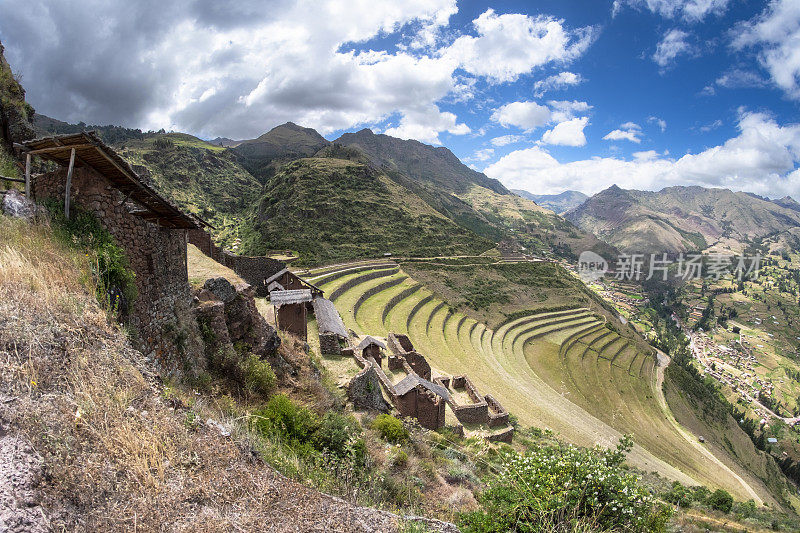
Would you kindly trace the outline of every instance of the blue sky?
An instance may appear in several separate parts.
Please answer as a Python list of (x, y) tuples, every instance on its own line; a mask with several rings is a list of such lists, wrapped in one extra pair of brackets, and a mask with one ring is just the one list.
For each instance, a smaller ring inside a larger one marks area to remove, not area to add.
[(464, 162), (511, 187), (546, 194), (574, 188), (592, 194), (615, 183), (628, 188), (655, 189), (678, 184), (728, 187), (776, 197), (800, 194), (800, 5), (797, 0), (604, 0), (516, 2), (458, 2), (454, 0), (242, 1), (231, 4), (201, 0), (127, 2), (122, 0), (0, 0), (0, 35), (12, 65), (22, 74), (30, 102), (42, 113), (66, 120), (188, 132), (204, 137), (252, 138), (287, 120), (315, 128), (329, 138), (365, 127), (392, 135), (450, 147)]

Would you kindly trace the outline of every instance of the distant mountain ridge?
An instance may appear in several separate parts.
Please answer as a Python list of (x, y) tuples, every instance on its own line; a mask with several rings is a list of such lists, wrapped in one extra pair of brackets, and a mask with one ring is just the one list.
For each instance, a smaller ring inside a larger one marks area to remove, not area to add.
[(600, 238), (622, 250), (632, 252), (682, 252), (707, 249), (714, 246), (720, 249), (735, 251), (771, 235), (779, 234), (800, 226), (800, 210), (793, 209), (794, 202), (791, 198), (774, 201), (749, 193), (695, 186), (675, 186), (656, 191), (625, 190), (614, 185), (590, 198), (582, 205), (566, 213), (565, 217), (585, 231), (590, 231)]
[(533, 194), (527, 191), (518, 189), (511, 189), (512, 192), (524, 198), (534, 201), (539, 205), (560, 214), (564, 213), (579, 206), (590, 197), (580, 191), (568, 190), (558, 194), (544, 195)]

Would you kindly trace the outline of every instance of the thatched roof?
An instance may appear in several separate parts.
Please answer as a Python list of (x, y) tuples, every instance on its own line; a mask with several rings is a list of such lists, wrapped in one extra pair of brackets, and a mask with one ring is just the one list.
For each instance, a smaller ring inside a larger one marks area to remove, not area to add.
[(133, 213), (160, 226), (179, 228), (193, 229), (209, 225), (197, 217), (186, 214), (160, 195), (148, 184), (112, 149), (106, 145), (92, 131), (74, 134), (53, 136), (27, 141), (18, 145), (24, 152), (55, 162), (64, 167), (69, 165), (72, 149), (75, 149), (75, 167), (87, 166), (98, 172), (131, 200), (144, 209)]
[(449, 393), (445, 387), (424, 379), (414, 373), (411, 373), (394, 386), (395, 392), (398, 396), (403, 396), (419, 385), (445, 399), (449, 399)]
[(382, 349), (386, 349), (386, 345), (381, 341), (371, 336), (366, 336), (358, 345), (356, 348), (358, 350), (362, 350), (369, 346), (374, 344), (378, 346)]
[(273, 305), (278, 306), (292, 304), (298, 304), (312, 301), (311, 291), (307, 289), (299, 289), (297, 290), (275, 290), (270, 293), (270, 299)]
[(348, 334), (347, 329), (334, 305), (330, 300), (320, 297), (313, 299), (313, 306), (318, 328), (320, 333), (333, 333), (343, 339), (348, 339)]

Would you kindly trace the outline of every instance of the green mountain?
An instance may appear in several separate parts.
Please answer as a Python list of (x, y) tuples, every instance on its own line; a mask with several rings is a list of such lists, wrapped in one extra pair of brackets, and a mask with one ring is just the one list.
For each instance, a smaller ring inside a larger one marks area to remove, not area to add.
[(524, 190), (513, 189), (512, 192), (524, 198), (534, 201), (539, 205), (560, 214), (562, 214), (577, 207), (590, 198), (582, 192), (570, 190), (554, 195), (536, 195)]
[(289, 122), (272, 129), (256, 139), (243, 141), (237, 145), (233, 149), (243, 167), (264, 184), (269, 177), (275, 174), (284, 163), (295, 159), (312, 156), (330, 143), (313, 129), (299, 126), (293, 123)]
[(494, 241), (477, 235), (435, 210), (421, 198), (395, 181), (382, 171), (362, 162), (336, 158), (316, 157), (300, 159), (288, 163), (268, 181), (254, 210), (246, 216), (241, 230), (242, 250), (252, 254), (262, 254), (271, 249), (290, 249), (298, 251), (305, 263), (322, 263), (358, 257), (372, 257), (386, 253), (397, 255), (471, 255), (480, 254), (494, 247)]
[(712, 248), (719, 251), (740, 252), (749, 244), (759, 242), (767, 236), (778, 234), (800, 226), (800, 212), (755, 195), (723, 189), (679, 186), (666, 188), (658, 192), (629, 190), (623, 190), (615, 185), (590, 198), (583, 204), (565, 214), (566, 218), (578, 226), (622, 250), (630, 252), (682, 252)]

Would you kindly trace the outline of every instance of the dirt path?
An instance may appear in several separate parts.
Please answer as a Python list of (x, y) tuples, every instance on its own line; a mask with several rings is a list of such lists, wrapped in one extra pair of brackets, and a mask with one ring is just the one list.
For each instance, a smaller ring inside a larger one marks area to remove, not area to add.
[(738, 481), (746, 491), (758, 505), (763, 505), (764, 503), (755, 490), (742, 478), (721, 461), (705, 447), (697, 441), (695, 437), (687, 432), (678, 422), (670, 410), (663, 392), (664, 370), (670, 364), (671, 360), (668, 356), (659, 350), (658, 353), (658, 364), (656, 368), (655, 378), (655, 390), (657, 400), (666, 417), (680, 435), (690, 444), (702, 454), (712, 461)]

